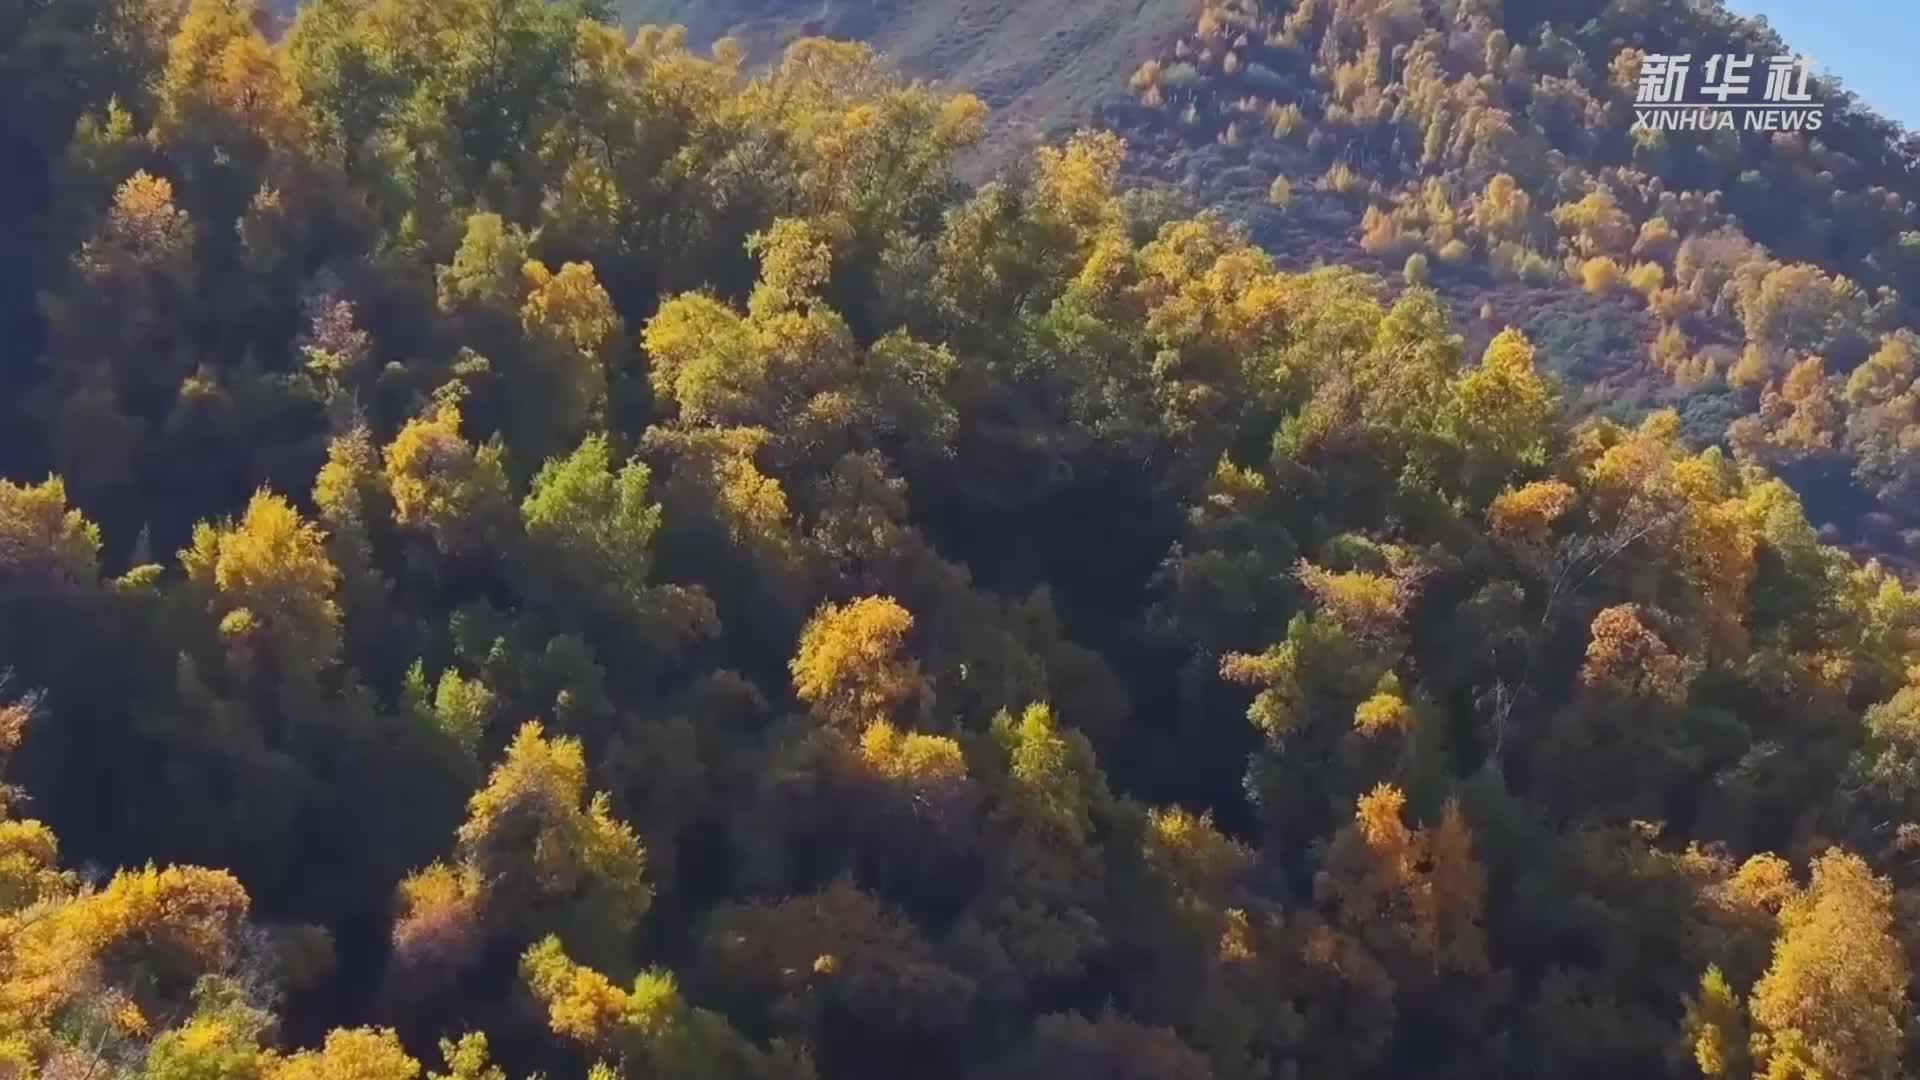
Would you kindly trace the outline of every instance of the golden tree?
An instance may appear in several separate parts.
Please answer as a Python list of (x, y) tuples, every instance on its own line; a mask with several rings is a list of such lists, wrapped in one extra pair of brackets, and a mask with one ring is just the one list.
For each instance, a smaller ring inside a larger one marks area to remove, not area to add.
[(1824, 1076), (1884, 1080), (1902, 1075), (1903, 1034), (1909, 1013), (1907, 961), (1893, 932), (1892, 889), (1857, 856), (1835, 848), (1814, 860), (1808, 889), (1783, 907), (1772, 965), (1754, 988), (1751, 1001), (1759, 1075), (1772, 1078)]
[(914, 624), (913, 616), (891, 598), (871, 595), (843, 605), (823, 604), (803, 630), (799, 648), (790, 665), (796, 693), (821, 721), (857, 732), (902, 710), (931, 705), (931, 688), (915, 660), (905, 655), (906, 639)]

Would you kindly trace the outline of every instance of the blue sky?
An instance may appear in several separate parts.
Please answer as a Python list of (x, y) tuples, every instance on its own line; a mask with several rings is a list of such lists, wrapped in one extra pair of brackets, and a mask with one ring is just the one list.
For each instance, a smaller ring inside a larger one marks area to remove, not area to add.
[(1920, 48), (1920, 0), (1726, 0), (1726, 7), (1744, 16), (1762, 15), (1794, 50), (1812, 58), (1816, 65), (1838, 74), (1847, 87), (1880, 113), (1903, 124), (1911, 130), (1920, 130), (1920, 69), (1915, 62), (1915, 50)]

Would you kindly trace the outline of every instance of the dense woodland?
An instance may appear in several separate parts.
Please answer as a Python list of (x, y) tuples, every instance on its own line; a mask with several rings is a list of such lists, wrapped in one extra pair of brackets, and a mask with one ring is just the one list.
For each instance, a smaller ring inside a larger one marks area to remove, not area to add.
[[(1419, 4), (1409, 0), (1228, 0), (1207, 4), (1195, 28), (1137, 70), (1130, 86), (1137, 101), (1109, 118), (1148, 147), (1141, 171), (1175, 180), (1209, 200), (1236, 202), (1279, 249), (1371, 263), (1435, 285), (1492, 331), (1509, 318), (1564, 347), (1556, 363), (1579, 381), (1607, 384), (1585, 407), (1674, 403), (1694, 444), (1724, 440), (1743, 458), (1790, 472), (1851, 535), (1876, 498), (1896, 521), (1871, 523), (1881, 551), (1910, 558), (1920, 549), (1913, 499), (1920, 494), (1920, 336), (1920, 144), (1821, 75), (1807, 86), (1826, 111), (1819, 132), (1634, 131), (1632, 103), (1644, 54), (1690, 53), (1692, 86), (1702, 85), (1704, 58), (1722, 53), (1770, 58), (1794, 51), (1762, 23), (1739, 19), (1712, 2), (1645, 0)], [(1641, 362), (1620, 371), (1623, 337)]]
[[(18, 0), (0, 9), (0, 408), (0, 969), (0, 1076), (8, 1080), (730, 1080), (1613, 1076), (1890, 1080), (1920, 1061), (1912, 1003), (1920, 934), (1920, 590), (1824, 543), (1754, 440), (1696, 450), (1671, 410), (1631, 424), (1576, 417), (1543, 349), (1513, 328), (1470, 350), (1436, 291), (1342, 267), (1290, 271), (1223, 219), (1124, 189), (1121, 138), (1093, 131), (1041, 149), (976, 188), (954, 170), (993, 122), (975, 98), (900, 79), (866, 46), (806, 38), (765, 62), (658, 27), (626, 31), (586, 0), (311, 0), (277, 37), (245, 0)], [(1920, 353), (1807, 310), (1794, 262), (1707, 271), (1696, 224), (1674, 224), (1676, 327), (1724, 301), (1751, 315), (1765, 377), (1804, 382), (1814, 337), (1872, 393)], [(1452, 239), (1548, 260), (1544, 229), (1615, 263), (1654, 228), (1596, 189), (1559, 214), (1490, 179), (1485, 226)], [(1839, 215), (1823, 243), (1878, 248), (1888, 235)], [(1300, 40), (1329, 13), (1305, 3), (1279, 33)], [(1904, 304), (1901, 269), (1857, 288)], [(1399, 32), (1384, 14), (1337, 39)]]

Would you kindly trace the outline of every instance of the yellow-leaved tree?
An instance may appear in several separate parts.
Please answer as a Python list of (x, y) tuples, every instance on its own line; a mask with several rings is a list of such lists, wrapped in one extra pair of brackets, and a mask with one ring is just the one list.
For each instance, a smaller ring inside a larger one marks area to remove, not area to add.
[(461, 434), (461, 411), (456, 394), (439, 396), (426, 413), (406, 423), (385, 450), (385, 473), (393, 501), (395, 521), (402, 526), (424, 531), (444, 553), (467, 552), (497, 547), (512, 519), (503, 448), (496, 441), (476, 447)]
[(404, 994), (439, 988), (462, 971), (491, 936), (557, 932), (570, 941), (620, 956), (625, 938), (652, 903), (652, 889), (645, 876), (646, 855), (633, 829), (613, 816), (607, 793), (589, 796), (583, 745), (575, 738), (548, 739), (540, 722), (524, 723), (485, 786), (473, 796), (451, 860), (437, 862), (408, 877), (399, 888), (399, 913), (393, 932), (395, 959), (392, 990)]
[(1904, 1075), (1902, 1057), (1910, 1006), (1906, 994), (1909, 976), (1905, 954), (1895, 936), (1891, 886), (1856, 855), (1835, 848), (1813, 860), (1810, 887), (1783, 906), (1772, 964), (1753, 989), (1749, 1006), (1753, 1025), (1756, 1074), (1769, 1080), (1821, 1077), (1885, 1080)]
[(908, 716), (931, 705), (932, 690), (915, 660), (906, 655), (906, 640), (915, 623), (912, 614), (890, 597), (868, 596), (843, 604), (823, 604), (803, 630), (799, 648), (790, 665), (796, 693), (822, 722), (854, 733), (895, 715)]
[(1441, 970), (1475, 974), (1487, 971), (1484, 919), (1486, 877), (1475, 854), (1471, 834), (1458, 803), (1449, 799), (1438, 823), (1429, 828), (1410, 827), (1404, 819), (1405, 795), (1393, 785), (1380, 784), (1357, 801), (1353, 824), (1336, 834), (1315, 890), (1335, 907), (1340, 924), (1391, 963), (1404, 958)]
[(265, 652), (284, 674), (310, 675), (335, 661), (340, 645), (340, 610), (335, 598), (340, 576), (328, 554), (324, 535), (283, 497), (264, 490), (256, 492), (239, 522), (201, 523), (195, 529), (192, 547), (179, 555), (189, 580), (206, 591), (210, 612), (219, 619), (220, 632), (232, 656)]

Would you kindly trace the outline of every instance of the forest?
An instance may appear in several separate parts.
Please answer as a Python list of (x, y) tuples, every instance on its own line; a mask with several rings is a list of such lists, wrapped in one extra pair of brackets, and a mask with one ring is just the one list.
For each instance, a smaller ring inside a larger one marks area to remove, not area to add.
[[(978, 184), (961, 179), (996, 121), (974, 95), (906, 77), (868, 45), (805, 36), (771, 57), (660, 25), (625, 29), (599, 0), (306, 0), (290, 23), (241, 0), (10, 0), (0, 24), (0, 1080), (1291, 1080), (1516, 1076), (1894, 1080), (1920, 1067), (1920, 590), (1896, 567), (1826, 543), (1785, 472), (1818, 447), (1902, 499), (1920, 342), (1897, 327), (1907, 271), (1854, 281), (1817, 266), (1894, 243), (1913, 208), (1846, 209), (1758, 254), (1671, 201), (1627, 202), (1623, 170), (1556, 210), (1496, 173), (1465, 218), (1412, 198), (1364, 216), (1404, 267), (1302, 266), (1226, 216), (1130, 183), (1128, 141), (1096, 127), (1029, 148)], [(1464, 326), (1438, 279), (1475, 259), (1523, 273), (1621, 274), (1691, 342), (1736, 312), (1760, 410), (1719, 441), (1673, 409), (1595, 416), (1547, 347), (1518, 326)], [(1272, 29), (1273, 49), (1353, 47), (1453, 77), (1396, 3), (1303, 0)], [(1474, 48), (1524, 32), (1559, 53), (1523, 3), (1442, 2)], [(1310, 134), (1386, 108), (1361, 63), (1335, 116), (1271, 119)], [(1787, 184), (1857, 175), (1815, 158), (1750, 170), (1796, 211)], [(1472, 159), (1499, 118), (1469, 109), (1465, 136), (1425, 143)], [(1208, 7), (1203, 32), (1234, 43), (1261, 14)], [(1656, 35), (1662, 2), (1606, 5)], [(1890, 134), (1860, 177), (1906, 170)], [(1165, 108), (1170, 65), (1135, 82)], [(1630, 34), (1597, 17), (1582, 50)]]
[(1268, 246), (1293, 256), (1361, 264), (1433, 284), (1478, 333), (1496, 333), (1508, 318), (1567, 346), (1553, 365), (1580, 386), (1579, 409), (1628, 417), (1668, 405), (1681, 413), (1690, 444), (1714, 442), (1792, 478), (1850, 547), (1913, 565), (1920, 552), (1920, 408), (1913, 395), (1920, 274), (1920, 141), (1873, 112), (1828, 74), (1816, 73), (1805, 88), (1825, 114), (1820, 133), (1652, 130), (1634, 125), (1635, 91), (1645, 55), (1793, 57), (1793, 49), (1761, 21), (1738, 18), (1714, 0), (1633, 0), (1420, 4), (1407, 0), (1213, 0), (1192, 27), (1133, 73), (1130, 103), (1107, 108), (1106, 119), (1151, 152), (1135, 156), (1135, 171), (1211, 202), (1234, 204)]

